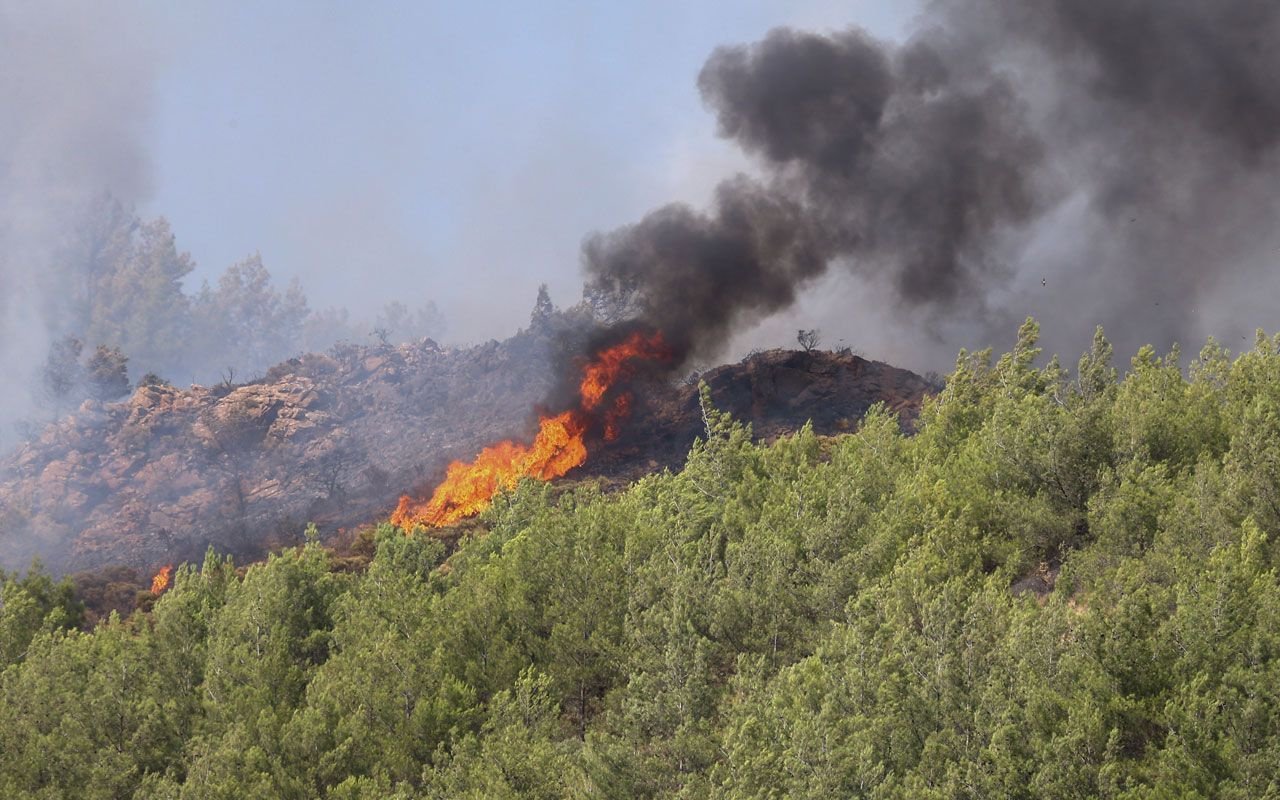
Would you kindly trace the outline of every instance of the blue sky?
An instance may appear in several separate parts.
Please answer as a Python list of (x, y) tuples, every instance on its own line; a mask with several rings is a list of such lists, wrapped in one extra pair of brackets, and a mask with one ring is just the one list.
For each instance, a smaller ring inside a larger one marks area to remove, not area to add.
[(718, 179), (750, 165), (715, 136), (714, 121), (701, 105), (694, 82), (701, 65), (715, 45), (754, 41), (775, 25), (834, 30), (856, 23), (885, 38), (901, 38), (915, 6), (885, 0), (599, 3), (557, 1), (532, 3), (471, 3), (189, 2), (148, 6), (163, 53), (157, 70), (150, 130), (151, 192), (140, 205), (143, 214), (168, 216), (180, 243), (198, 262), (197, 282), (256, 250), (281, 281), (299, 276), (316, 306), (345, 305), (363, 312), (394, 298), (412, 304), (434, 299), (445, 309), (455, 341), (507, 336), (526, 321), (538, 283), (547, 281), (558, 304), (572, 304), (580, 291), (577, 254), (584, 234), (636, 221), (647, 209), (675, 199), (700, 204)]

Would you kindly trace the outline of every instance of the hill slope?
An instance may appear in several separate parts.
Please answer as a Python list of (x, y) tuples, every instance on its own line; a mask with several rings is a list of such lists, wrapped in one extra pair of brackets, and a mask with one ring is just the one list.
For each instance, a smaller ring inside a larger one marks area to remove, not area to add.
[(463, 537), (456, 548), (385, 525), (371, 539), (372, 560), (358, 571), (314, 541), (240, 570), (220, 557), (182, 567), (150, 611), (80, 633), (75, 602), (44, 576), (0, 580), (0, 797), (297, 798), (436, 800), (463, 798), (1023, 798), (1274, 797), (1280, 754), (1280, 338), (1234, 360), (1212, 345), (1189, 368), (1144, 349), (1120, 382), (1101, 338), (1071, 378), (1055, 362), (1037, 368), (1034, 326), (1027, 325), (1015, 350), (998, 361), (965, 358), (909, 437), (888, 414), (870, 414), (851, 435), (823, 439), (805, 431), (765, 444), (752, 442), (742, 425), (708, 407), (705, 441), (692, 448), (681, 470), (651, 476), (613, 494), (585, 484), (562, 492), (527, 481), (485, 513), (483, 536)]
[[(298, 540), (306, 522), (316, 522), (325, 533), (377, 519), (407, 490), (424, 490), (440, 478), (449, 460), (468, 457), (495, 440), (528, 435), (535, 420), (534, 404), (551, 389), (550, 354), (554, 340), (549, 330), (531, 329), (505, 341), (448, 350), (429, 340), (393, 347), (344, 347), (291, 360), (272, 369), (265, 379), (240, 386), (195, 387), (144, 386), (120, 403), (86, 402), (78, 411), (48, 427), (37, 440), (0, 460), (0, 566), (23, 567), (38, 552), (54, 570), (82, 570), (122, 564), (141, 566), (200, 558), (208, 545), (249, 559)], [(849, 429), (874, 402), (886, 402), (910, 423), (928, 386), (915, 374), (849, 355), (772, 351), (706, 373), (716, 398), (767, 438), (796, 429), (810, 418), (824, 434)], [(597, 453), (577, 473), (632, 478), (659, 467), (678, 465), (702, 427), (693, 385), (646, 386), (626, 437)]]

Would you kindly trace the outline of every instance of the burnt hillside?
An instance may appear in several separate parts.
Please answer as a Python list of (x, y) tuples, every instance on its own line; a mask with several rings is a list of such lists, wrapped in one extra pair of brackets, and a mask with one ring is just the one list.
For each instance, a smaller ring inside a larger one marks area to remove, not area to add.
[[(505, 341), (464, 348), (443, 348), (428, 339), (395, 347), (343, 346), (281, 363), (262, 380), (243, 385), (139, 387), (128, 399), (115, 403), (88, 402), (0, 461), (0, 565), (20, 568), (38, 554), (53, 571), (96, 569), (111, 565), (147, 566), (199, 557), (209, 545), (247, 559), (298, 539), (306, 523), (315, 521), (325, 535), (384, 516), (403, 492), (429, 489), (451, 459), (466, 458), (492, 440), (528, 435), (536, 421), (534, 406), (551, 388), (552, 331), (534, 327)], [(753, 426), (757, 436), (768, 439), (812, 421), (820, 434), (848, 431), (874, 402), (884, 401), (910, 425), (928, 386), (915, 374), (847, 354), (771, 351), (704, 373), (717, 404)], [(703, 426), (693, 383), (652, 384), (640, 392), (636, 410), (622, 439), (596, 451), (576, 473), (628, 478), (680, 462)]]
[[(917, 374), (845, 352), (773, 350), (752, 355), (738, 363), (719, 366), (696, 377), (709, 385), (714, 404), (738, 420), (750, 423), (755, 438), (769, 440), (795, 431), (811, 420), (817, 433), (829, 435), (853, 431), (864, 414), (876, 403), (883, 403), (898, 415), (904, 430), (913, 430), (924, 395), (931, 389), (926, 381)], [(686, 381), (678, 385), (651, 387), (640, 393), (638, 410), (620, 440), (601, 449), (584, 464), (583, 471), (631, 479), (664, 467), (674, 468), (682, 464), (693, 442), (704, 430), (696, 382)]]

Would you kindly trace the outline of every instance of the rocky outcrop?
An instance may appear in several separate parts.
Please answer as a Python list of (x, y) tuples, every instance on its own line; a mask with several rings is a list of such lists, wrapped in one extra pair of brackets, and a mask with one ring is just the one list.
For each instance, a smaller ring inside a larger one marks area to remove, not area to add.
[(679, 467), (695, 439), (705, 431), (696, 384), (704, 381), (710, 389), (714, 405), (740, 421), (751, 423), (754, 437), (766, 441), (798, 430), (809, 421), (818, 434), (829, 435), (852, 432), (866, 412), (878, 402), (896, 414), (904, 431), (913, 431), (924, 397), (936, 388), (914, 373), (844, 352), (772, 350), (752, 355), (739, 363), (717, 367), (675, 386), (641, 394), (635, 416), (621, 440), (598, 451), (583, 468), (623, 478), (634, 478), (654, 469)]
[[(449, 460), (471, 457), (479, 448), (498, 439), (530, 435), (536, 424), (534, 404), (552, 390), (551, 335), (533, 330), (501, 342), (448, 350), (428, 340), (396, 347), (338, 347), (326, 354), (308, 355), (277, 366), (262, 380), (237, 386), (175, 388), (163, 385), (142, 386), (122, 403), (86, 403), (0, 462), (0, 565), (21, 567), (38, 553), (55, 572), (94, 569), (110, 565), (146, 566), (199, 557), (209, 545), (250, 558), (298, 539), (309, 521), (327, 533), (384, 516), (403, 492), (424, 489), (438, 480)], [(851, 430), (873, 402), (885, 402), (910, 427), (928, 386), (912, 373), (850, 355), (772, 351), (703, 374), (718, 406), (753, 424), (757, 437), (770, 438), (812, 421), (820, 434)], [(652, 384), (638, 393), (636, 407), (624, 438), (596, 450), (576, 473), (633, 477), (659, 467), (678, 465), (702, 427), (695, 384)]]
[(90, 569), (110, 564), (148, 565), (199, 557), (209, 545), (247, 557), (298, 539), (308, 521), (328, 531), (378, 517), (405, 489), (439, 473), (450, 459), (467, 456), (482, 442), (521, 434), (533, 422), (532, 404), (549, 390), (548, 337), (526, 332), (508, 341), (448, 350), (428, 340), (396, 347), (368, 348), (344, 345), (322, 355), (309, 355), (277, 365), (263, 380), (238, 386), (176, 388), (162, 385), (142, 386), (123, 402), (103, 404), (91, 400), (0, 461), (0, 565), (22, 567), (36, 554), (54, 571)]

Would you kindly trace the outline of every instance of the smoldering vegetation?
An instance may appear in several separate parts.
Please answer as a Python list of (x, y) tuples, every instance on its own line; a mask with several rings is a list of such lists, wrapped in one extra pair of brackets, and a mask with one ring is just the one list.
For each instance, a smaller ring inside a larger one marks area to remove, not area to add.
[[(825, 35), (778, 28), (754, 44), (722, 47), (709, 57), (697, 83), (722, 133), (755, 159), (760, 172), (724, 181), (705, 211), (673, 203), (632, 225), (589, 238), (583, 252), (589, 293), (664, 331), (690, 356), (716, 352), (744, 325), (790, 306), (803, 289), (836, 265), (886, 290), (909, 324), (956, 325), (980, 345), (1032, 310), (1060, 337), (1052, 346), (1080, 349), (1100, 321), (1124, 346), (1245, 333), (1235, 327), (1277, 323), (1260, 296), (1275, 298), (1280, 200), (1280, 50), (1280, 6), (1258, 0), (1099, 3), (1073, 0), (936, 0), (904, 43), (880, 42), (857, 28)], [(1260, 311), (1260, 318), (1240, 322), (1241, 305)]]

